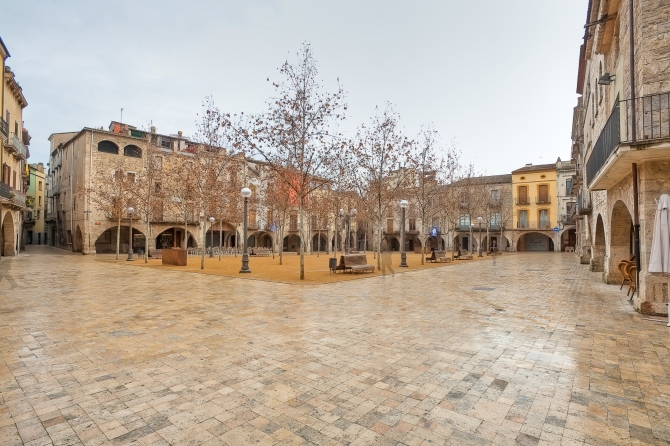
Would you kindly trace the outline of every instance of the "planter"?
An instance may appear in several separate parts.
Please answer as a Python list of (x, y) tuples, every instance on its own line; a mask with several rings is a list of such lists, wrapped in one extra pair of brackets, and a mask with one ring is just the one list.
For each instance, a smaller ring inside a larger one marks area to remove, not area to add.
[(162, 264), (166, 265), (183, 266), (187, 266), (187, 250), (179, 248), (173, 248), (171, 249), (166, 249), (162, 250)]

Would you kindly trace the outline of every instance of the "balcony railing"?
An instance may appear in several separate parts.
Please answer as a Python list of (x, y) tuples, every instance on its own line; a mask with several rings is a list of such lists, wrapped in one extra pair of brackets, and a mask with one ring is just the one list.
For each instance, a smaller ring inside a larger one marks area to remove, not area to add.
[(5, 119), (0, 117), (0, 133), (6, 137), (7, 137), (9, 133), (9, 129), (8, 122), (4, 120)]
[(538, 204), (550, 204), (551, 202), (551, 197), (547, 196), (548, 197), (536, 197), (535, 203)]
[(516, 199), (515, 201), (517, 205), (528, 205), (530, 204), (530, 200), (529, 197), (516, 197)]
[(517, 229), (538, 230), (552, 230), (551, 222), (526, 222), (519, 221), (517, 224)]
[(5, 183), (0, 183), (0, 199), (14, 205), (21, 207), (25, 207), (26, 195), (18, 191), (11, 188)]
[(27, 147), (23, 144), (22, 139), (16, 133), (11, 133), (8, 141), (11, 146), (15, 151), (21, 158), (26, 159), (27, 157)]
[[(599, 136), (586, 164), (586, 179), (590, 185), (611, 156), (621, 143), (632, 143), (640, 141), (649, 141), (670, 138), (670, 92), (644, 96), (639, 98), (622, 100), (615, 105), (608, 119)], [(635, 107), (636, 121), (636, 134), (633, 138), (632, 129), (633, 125), (632, 116), (632, 108)]]

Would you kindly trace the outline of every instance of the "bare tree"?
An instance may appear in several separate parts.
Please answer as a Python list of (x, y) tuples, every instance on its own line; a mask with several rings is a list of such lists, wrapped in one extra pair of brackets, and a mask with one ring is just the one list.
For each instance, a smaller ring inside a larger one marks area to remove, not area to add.
[(368, 126), (360, 126), (355, 141), (349, 145), (351, 159), (348, 164), (351, 171), (351, 181), (367, 214), (372, 218), (374, 229), (380, 231), (379, 238), (376, 242), (377, 246), (377, 267), (381, 270), (381, 231), (382, 223), (389, 209), (394, 209), (406, 186), (407, 176), (407, 169), (403, 168), (407, 161), (411, 152), (412, 142), (406, 138), (398, 128), (399, 117), (389, 103), (383, 112), (378, 111)]
[(162, 176), (163, 172), (162, 163), (163, 159), (157, 146), (156, 141), (152, 141), (149, 137), (144, 156), (144, 167), (137, 177), (135, 187), (131, 189), (132, 199), (137, 207), (136, 214), (140, 221), (144, 222), (146, 226), (144, 257), (145, 264), (148, 262), (149, 250), (149, 238), (151, 235), (151, 223), (160, 214), (164, 198), (162, 182)]
[(317, 63), (308, 44), (304, 44), (298, 55), (299, 60), (295, 63), (285, 62), (279, 70), (284, 79), (277, 83), (273, 83), (277, 94), (268, 101), (269, 111), (253, 120), (252, 128), (238, 131), (237, 136), (251, 152), (259, 154), (276, 174), (276, 178), (295, 194), (298, 206), (300, 246), (300, 279), (304, 281), (304, 252), (305, 240), (304, 207), (312, 192), (319, 189), (328, 182), (328, 178), (332, 173), (329, 168), (332, 155), (328, 145), (333, 135), (329, 128), (333, 122), (344, 118), (343, 89), (338, 86), (334, 92), (323, 92), (318, 79)]
[(117, 220), (116, 255), (116, 260), (119, 260), (120, 241), (121, 221), (126, 216), (128, 207), (132, 206), (136, 188), (135, 179), (135, 174), (127, 171), (123, 159), (119, 159), (114, 165), (113, 169), (107, 178), (100, 181), (95, 189), (91, 191), (91, 198), (101, 212), (105, 213), (108, 218)]

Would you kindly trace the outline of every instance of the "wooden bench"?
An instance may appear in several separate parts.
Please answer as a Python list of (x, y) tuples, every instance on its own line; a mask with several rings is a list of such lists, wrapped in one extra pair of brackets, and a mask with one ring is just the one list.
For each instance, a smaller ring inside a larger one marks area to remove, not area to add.
[(426, 261), (435, 262), (441, 262), (444, 261), (440, 259), (446, 259), (446, 254), (444, 250), (433, 250), (431, 254), (431, 256), (426, 258)]
[(365, 254), (350, 254), (341, 256), (341, 262), (344, 266), (345, 270), (348, 269), (352, 272), (374, 272), (375, 266), (367, 263), (367, 259)]
[(252, 250), (251, 255), (256, 256), (270, 256), (271, 254), (271, 250), (267, 248), (252, 248)]
[(162, 254), (163, 250), (161, 249), (154, 249), (149, 251), (149, 258), (156, 259), (162, 259)]

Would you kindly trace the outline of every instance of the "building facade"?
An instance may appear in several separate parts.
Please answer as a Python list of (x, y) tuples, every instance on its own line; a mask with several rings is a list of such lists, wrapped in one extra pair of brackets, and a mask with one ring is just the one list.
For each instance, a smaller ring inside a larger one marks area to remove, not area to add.
[(590, 0), (588, 4), (584, 41), (580, 49), (577, 90), (581, 97), (576, 108), (573, 129), (573, 146), (578, 145), (584, 180), (577, 202), (579, 218), (579, 251), (582, 259), (587, 258), (592, 271), (602, 273), (602, 280), (608, 283), (622, 283), (623, 277), (618, 267), (621, 260), (633, 259), (638, 265), (638, 289), (632, 302), (635, 308), (645, 314), (667, 314), (668, 288), (667, 274), (649, 272), (647, 267), (654, 228), (656, 201), (661, 194), (670, 192), (670, 72), (666, 69), (670, 29), (667, 25), (670, 4), (661, 1), (635, 2), (616, 0)]
[(46, 173), (43, 163), (28, 165), (30, 181), (26, 196), (27, 206), (30, 210), (24, 211), (24, 221), (23, 238), (24, 244), (37, 244), (35, 245), (47, 244), (45, 219), (46, 201)]
[(513, 219), (514, 235), (517, 251), (554, 251), (560, 249), (560, 245), (554, 229), (558, 226), (557, 205), (557, 164), (546, 164), (538, 165), (528, 164), (523, 167), (512, 172), (513, 207), (514, 205)]
[(0, 164), (1, 168), (0, 177), (0, 256), (13, 256), (18, 254), (21, 248), (21, 234), (23, 213), (26, 209), (26, 192), (29, 181), (29, 173), (26, 162), (29, 156), (28, 145), (31, 137), (23, 126), (23, 110), (27, 106), (27, 102), (11, 68), (5, 63), (10, 54), (0, 37), (0, 55), (2, 59), (2, 70), (3, 78), (0, 101), (2, 113), (0, 117)]

